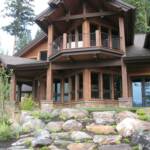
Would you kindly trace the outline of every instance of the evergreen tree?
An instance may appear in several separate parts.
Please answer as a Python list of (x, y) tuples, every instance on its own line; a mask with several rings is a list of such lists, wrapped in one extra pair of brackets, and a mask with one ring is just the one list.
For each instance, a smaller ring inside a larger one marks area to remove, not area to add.
[(27, 30), (25, 33), (24, 31), (20, 37), (22, 37), (17, 41), (16, 46), (16, 50), (18, 51), (25, 47), (32, 39), (31, 34), (31, 32)]
[(16, 49), (16, 44), (22, 37), (23, 33), (29, 32), (29, 28), (33, 23), (34, 18), (33, 3), (32, 5), (33, 0), (6, 0), (5, 5), (5, 17), (9, 17), (11, 20), (10, 24), (2, 28), (11, 35), (15, 37), (14, 46), (14, 53)]
[(135, 32), (138, 33), (145, 33), (150, 31), (150, 23), (149, 25), (150, 21), (150, 0), (123, 0), (126, 2), (136, 7), (136, 21)]

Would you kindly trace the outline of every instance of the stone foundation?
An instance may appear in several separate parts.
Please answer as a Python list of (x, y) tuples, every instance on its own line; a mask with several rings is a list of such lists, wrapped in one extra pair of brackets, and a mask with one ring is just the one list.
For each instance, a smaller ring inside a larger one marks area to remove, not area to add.
[(126, 107), (124, 108), (128, 107), (132, 107), (132, 98), (131, 97), (127, 97), (125, 98), (119, 98), (119, 107)]

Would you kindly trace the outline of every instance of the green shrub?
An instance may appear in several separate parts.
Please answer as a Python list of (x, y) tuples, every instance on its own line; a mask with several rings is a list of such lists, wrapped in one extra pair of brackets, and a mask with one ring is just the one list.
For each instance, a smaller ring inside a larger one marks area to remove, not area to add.
[(32, 98), (33, 97), (27, 97), (29, 98), (25, 98), (21, 103), (21, 109), (24, 110), (30, 111), (34, 109), (35, 107), (36, 109), (36, 104)]
[(137, 112), (136, 110), (137, 115), (141, 115), (139, 116), (143, 115), (147, 115), (146, 114), (144, 109), (137, 109)]
[(52, 120), (53, 118), (54, 117), (50, 114), (52, 113), (46, 112), (34, 111), (32, 114), (33, 117), (40, 119), (46, 122), (48, 122)]
[(138, 119), (145, 121), (150, 121), (150, 116), (146, 115), (140, 115), (139, 114)]
[(15, 136), (14, 132), (12, 131), (11, 126), (7, 124), (4, 122), (2, 123), (0, 123), (0, 141), (4, 141), (14, 138)]
[(40, 148), (40, 150), (49, 150), (49, 148), (44, 146), (45, 147)]

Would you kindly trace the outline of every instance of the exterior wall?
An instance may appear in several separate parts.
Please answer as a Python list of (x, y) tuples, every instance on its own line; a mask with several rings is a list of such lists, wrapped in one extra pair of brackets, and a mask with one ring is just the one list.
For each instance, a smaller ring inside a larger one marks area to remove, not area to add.
[(21, 56), (22, 57), (26, 58), (30, 58), (39, 60), (40, 52), (41, 51), (47, 51), (47, 40), (46, 40), (42, 42), (37, 45), (29, 50), (29, 51)]

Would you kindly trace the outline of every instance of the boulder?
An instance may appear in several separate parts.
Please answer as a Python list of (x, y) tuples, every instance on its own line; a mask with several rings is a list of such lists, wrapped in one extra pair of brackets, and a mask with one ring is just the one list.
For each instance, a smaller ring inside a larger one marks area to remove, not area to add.
[(136, 132), (136, 133), (132, 135), (132, 144), (137, 145), (139, 144), (142, 149), (145, 150), (150, 150), (150, 132)]
[(96, 145), (92, 143), (75, 143), (68, 145), (67, 148), (69, 150), (95, 150), (96, 149)]
[(65, 139), (66, 140), (70, 139), (70, 132), (61, 132), (57, 133), (51, 133), (51, 138), (54, 139)]
[(79, 131), (75, 131), (71, 133), (71, 139), (75, 141), (83, 141), (90, 140), (93, 138), (91, 136), (84, 132)]
[(66, 131), (78, 131), (82, 129), (82, 124), (79, 122), (75, 120), (70, 120), (66, 121), (63, 125), (63, 129)]
[(58, 118), (61, 110), (59, 109), (54, 109), (51, 113), (51, 117), (54, 118)]
[(103, 112), (94, 112), (92, 113), (93, 117), (94, 120), (96, 124), (106, 125), (110, 125), (115, 124), (115, 116), (116, 112), (114, 111), (107, 111)]
[(129, 146), (131, 145), (125, 144), (119, 144), (117, 145), (106, 145), (100, 146), (98, 150), (131, 150), (133, 149)]
[(50, 135), (48, 131), (47, 130), (43, 130), (38, 133), (36, 133), (36, 135), (34, 139), (32, 141), (32, 147), (33, 147), (47, 146), (50, 145), (52, 142), (52, 138), (51, 140)]
[(64, 108), (66, 109), (62, 109), (60, 113), (60, 118), (64, 120), (73, 119), (82, 119), (88, 117), (88, 112), (84, 110), (69, 108)]
[(54, 145), (55, 145), (61, 148), (66, 148), (68, 145), (74, 143), (72, 141), (66, 140), (62, 140), (58, 139), (54, 141)]
[(43, 122), (39, 119), (32, 119), (26, 122), (22, 125), (22, 129), (23, 131), (28, 133), (29, 132), (35, 131), (37, 129), (43, 129), (45, 126), (44, 122)]
[(31, 113), (23, 111), (22, 110), (20, 117), (20, 123), (23, 124), (29, 121), (34, 119), (34, 117), (29, 114)]
[(103, 145), (116, 144), (121, 143), (121, 136), (119, 135), (107, 135), (109, 136), (103, 135), (95, 135), (93, 139), (94, 143), (101, 145)]
[[(6, 149), (8, 150), (30, 150), (24, 146), (13, 146), (8, 148)], [(0, 149), (3, 150), (5, 149)]]
[(57, 146), (53, 145), (52, 145), (48, 147), (49, 149), (50, 150), (66, 150), (64, 149), (58, 148)]
[(121, 112), (117, 114), (116, 115), (116, 122), (119, 123), (126, 118), (130, 118), (137, 119), (138, 117), (138, 115), (129, 111), (125, 111)]
[(117, 124), (116, 128), (120, 135), (124, 137), (129, 137), (137, 131), (141, 130), (144, 131), (149, 131), (150, 129), (150, 122), (142, 121), (138, 119), (131, 118), (127, 118), (125, 119), (118, 124)]
[(14, 143), (10, 144), (13, 146), (29, 146), (30, 145), (32, 140), (33, 140), (33, 137), (25, 137), (27, 138), (23, 138), (18, 140)]
[(62, 129), (62, 124), (63, 126), (64, 122), (50, 122), (46, 125), (46, 129), (47, 128), (49, 132), (60, 132)]
[(106, 125), (102, 125), (90, 124), (92, 125), (86, 126), (87, 131), (91, 132), (95, 134), (102, 134), (106, 135), (111, 134), (115, 134), (116, 133), (114, 128), (111, 126)]

